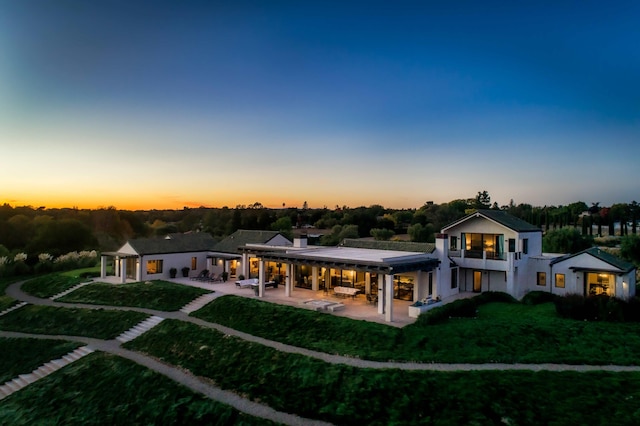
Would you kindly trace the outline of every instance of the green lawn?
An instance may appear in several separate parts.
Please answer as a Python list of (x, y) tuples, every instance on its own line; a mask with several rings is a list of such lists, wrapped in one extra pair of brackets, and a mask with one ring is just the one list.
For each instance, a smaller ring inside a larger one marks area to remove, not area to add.
[(58, 273), (52, 273), (27, 280), (22, 286), (21, 288), (25, 293), (42, 298), (48, 298), (68, 289), (80, 283), (87, 281), (87, 279), (72, 275), (65, 275)]
[(276, 409), (289, 411), (302, 416), (329, 421), (336, 424), (407, 425), (422, 423), (450, 425), (469, 424), (565, 425), (586, 424), (611, 424), (612, 418), (619, 425), (639, 424), (640, 416), (636, 401), (640, 400), (640, 373), (591, 373), (515, 371), (441, 372), (360, 369), (342, 365), (334, 365), (300, 355), (279, 352), (273, 349), (225, 335), (216, 331), (173, 320), (166, 321), (125, 346), (157, 357), (166, 362), (188, 369), (197, 375), (207, 377), (223, 388), (232, 390), (251, 399), (263, 402)]
[(57, 300), (61, 302), (95, 304), (102, 305), (138, 307), (168, 311), (176, 311), (197, 297), (211, 291), (164, 281), (156, 280), (149, 284), (142, 283), (120, 284), (93, 283), (80, 288)]
[(17, 303), (18, 302), (14, 299), (8, 296), (2, 295), (0, 295), (0, 312), (1, 312), (8, 308)]
[(225, 296), (217, 299), (192, 315), (211, 322), (215, 322), (252, 334), (289, 344), (326, 352), (376, 360), (407, 360), (423, 362), (466, 362), (547, 363), (640, 365), (640, 324), (577, 321), (557, 317), (552, 303), (531, 306), (518, 303), (491, 303), (480, 306), (478, 318), (451, 319), (440, 324), (428, 325), (418, 322), (400, 329), (390, 326), (317, 313), (303, 309), (232, 296)]
[(93, 310), (87, 309), (28, 305), (0, 317), (0, 330), (55, 335), (83, 336), (104, 339), (112, 339), (150, 316), (144, 313), (97, 309)]
[(16, 377), (20, 374), (26, 374), (31, 372), (46, 362), (56, 359), (82, 345), (75, 342), (69, 342), (56, 340), (23, 339), (5, 338), (0, 338), (0, 384), (1, 384)]
[(13, 425), (128, 425), (132, 424), (181, 425), (207, 424), (216, 425), (273, 425), (274, 423), (240, 413), (235, 409), (194, 393), (163, 376), (127, 360), (101, 353), (94, 353), (48, 376), (0, 401), (0, 424)]

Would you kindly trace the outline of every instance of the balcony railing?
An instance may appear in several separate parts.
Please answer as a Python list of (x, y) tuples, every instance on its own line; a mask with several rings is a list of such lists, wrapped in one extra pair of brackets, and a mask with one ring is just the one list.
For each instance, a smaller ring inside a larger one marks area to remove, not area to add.
[(450, 251), (449, 254), (452, 257), (462, 257), (463, 253), (465, 258), (483, 259), (492, 260), (507, 260), (507, 254), (503, 252), (504, 253), (499, 253), (491, 251), (471, 250), (465, 250), (463, 251)]

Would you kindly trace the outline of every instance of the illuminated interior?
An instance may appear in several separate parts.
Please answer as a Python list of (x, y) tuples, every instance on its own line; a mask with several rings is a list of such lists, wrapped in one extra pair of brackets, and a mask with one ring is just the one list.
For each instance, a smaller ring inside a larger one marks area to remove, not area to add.
[(614, 290), (615, 278), (613, 274), (601, 273), (587, 273), (586, 286), (586, 294), (590, 296), (595, 295), (603, 295), (614, 296)]

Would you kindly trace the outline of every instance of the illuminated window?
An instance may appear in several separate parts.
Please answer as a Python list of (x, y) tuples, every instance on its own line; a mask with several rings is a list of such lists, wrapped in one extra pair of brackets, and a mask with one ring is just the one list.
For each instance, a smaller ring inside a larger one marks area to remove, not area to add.
[(546, 286), (546, 273), (544, 272), (537, 272), (537, 285), (540, 286)]
[(565, 274), (556, 273), (555, 276), (555, 287), (561, 288), (565, 288)]
[(147, 274), (159, 274), (163, 272), (163, 260), (159, 259), (157, 260), (149, 260), (146, 262), (147, 266)]
[(197, 268), (197, 257), (192, 257), (191, 260), (191, 270), (196, 270)]

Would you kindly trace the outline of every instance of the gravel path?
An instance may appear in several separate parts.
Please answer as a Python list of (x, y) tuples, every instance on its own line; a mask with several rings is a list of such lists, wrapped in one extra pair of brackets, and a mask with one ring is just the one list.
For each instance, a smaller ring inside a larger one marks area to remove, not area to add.
[[(597, 365), (539, 364), (509, 364), (497, 363), (479, 364), (459, 363), (455, 364), (441, 363), (381, 362), (329, 354), (289, 345), (255, 336), (217, 324), (207, 322), (190, 316), (180, 311), (168, 312), (142, 308), (95, 305), (57, 302), (28, 295), (21, 291), (22, 282), (9, 285), (5, 294), (15, 299), (37, 305), (131, 311), (135, 311), (157, 316), (189, 322), (249, 341), (273, 348), (282, 352), (298, 354), (324, 361), (328, 363), (341, 364), (362, 368), (383, 369), (397, 369), (413, 371), (436, 371), (440, 372), (463, 371), (493, 371), (516, 370), (543, 371), (571, 371), (580, 372), (599, 371), (622, 372), (640, 372), (640, 366)], [(265, 405), (259, 404), (211, 385), (186, 371), (164, 363), (143, 354), (122, 348), (118, 340), (104, 340), (75, 336), (65, 336), (45, 335), (0, 331), (0, 337), (11, 337), (71, 340), (85, 343), (95, 349), (126, 358), (162, 374), (183, 385), (214, 400), (227, 404), (244, 413), (289, 425), (325, 425), (329, 423), (308, 419), (275, 410)]]

